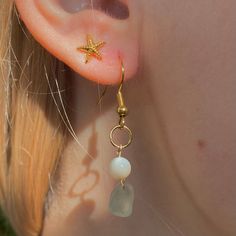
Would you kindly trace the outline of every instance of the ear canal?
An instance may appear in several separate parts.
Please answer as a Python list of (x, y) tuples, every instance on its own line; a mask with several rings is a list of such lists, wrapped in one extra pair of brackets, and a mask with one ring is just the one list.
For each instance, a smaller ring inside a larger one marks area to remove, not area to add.
[(88, 0), (81, 1), (73, 0), (69, 0), (71, 1), (65, 0), (59, 0), (59, 2), (64, 10), (67, 12), (71, 13), (75, 13), (82, 10), (89, 9), (94, 9), (99, 10), (112, 17), (113, 18), (123, 20), (129, 18), (129, 11), (128, 6), (124, 3), (118, 0), (92, 0), (94, 1)]
[[(107, 14), (116, 19), (124, 20), (129, 18), (129, 11), (128, 6), (124, 3), (120, 1), (116, 0), (101, 0), (96, 2), (98, 2), (98, 10), (99, 8), (102, 10)], [(99, 5), (100, 3), (100, 7)]]

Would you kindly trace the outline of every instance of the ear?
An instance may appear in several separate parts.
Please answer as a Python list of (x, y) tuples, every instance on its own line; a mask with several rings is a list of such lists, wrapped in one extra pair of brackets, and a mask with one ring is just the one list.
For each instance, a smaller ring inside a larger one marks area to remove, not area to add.
[[(29, 30), (38, 42), (53, 55), (66, 64), (76, 72), (88, 79), (104, 84), (113, 84), (120, 81), (121, 67), (120, 59), (122, 59), (126, 70), (126, 79), (131, 77), (136, 73), (138, 62), (138, 41), (137, 24), (131, 12), (131, 6), (128, 0), (124, 3), (116, 0), (94, 0), (94, 6), (90, 6), (92, 0), (15, 0), (21, 18)], [(99, 51), (102, 57), (90, 57), (89, 62), (85, 64), (85, 54), (77, 48), (87, 45), (87, 35), (91, 35), (95, 43), (100, 42), (105, 42), (104, 46), (100, 47)]]

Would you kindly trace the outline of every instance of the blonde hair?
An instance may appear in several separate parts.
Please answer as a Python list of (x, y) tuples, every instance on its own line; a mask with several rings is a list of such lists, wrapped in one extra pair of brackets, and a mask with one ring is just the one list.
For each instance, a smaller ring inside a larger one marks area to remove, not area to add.
[(66, 130), (52, 96), (52, 92), (56, 90), (55, 80), (57, 80), (61, 88), (65, 87), (64, 77), (58, 79), (57, 71), (61, 72), (63, 65), (41, 47), (32, 37), (19, 18), (13, 1), (9, 0), (0, 0), (0, 101), (0, 149), (1, 153), (0, 160), (0, 204), (17, 234), (25, 236), (39, 235), (42, 228), (44, 215), (44, 207), (50, 183), (49, 178), (54, 175), (58, 161), (61, 155), (66, 138)]

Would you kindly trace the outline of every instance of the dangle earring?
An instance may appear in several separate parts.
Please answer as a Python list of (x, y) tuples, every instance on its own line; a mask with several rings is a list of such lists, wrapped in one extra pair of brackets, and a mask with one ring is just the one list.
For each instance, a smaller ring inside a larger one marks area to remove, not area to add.
[[(119, 182), (112, 192), (110, 197), (109, 208), (110, 211), (113, 215), (121, 217), (127, 217), (131, 215), (133, 210), (134, 196), (134, 190), (131, 184), (126, 183), (126, 178), (130, 175), (131, 171), (131, 165), (129, 161), (122, 156), (122, 151), (130, 145), (132, 141), (133, 135), (131, 130), (125, 124), (125, 118), (128, 114), (128, 109), (125, 104), (124, 99), (122, 92), (123, 85), (125, 76), (125, 71), (124, 67), (123, 62), (121, 62), (122, 72), (122, 77), (120, 85), (117, 93), (117, 97), (118, 105), (117, 112), (119, 116), (119, 124), (112, 129), (110, 133), (110, 140), (112, 145), (117, 148), (117, 156), (111, 161), (110, 166), (110, 173), (113, 178), (120, 181)], [(127, 132), (128, 136), (128, 140), (126, 144), (117, 144), (114, 140), (114, 133), (119, 130)]]

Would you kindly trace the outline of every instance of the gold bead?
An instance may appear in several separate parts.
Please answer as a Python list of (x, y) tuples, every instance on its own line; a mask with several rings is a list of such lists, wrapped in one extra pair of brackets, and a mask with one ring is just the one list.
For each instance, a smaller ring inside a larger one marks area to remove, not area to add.
[(120, 117), (124, 117), (127, 116), (128, 112), (128, 108), (125, 106), (122, 106), (118, 107), (117, 111), (120, 116)]

